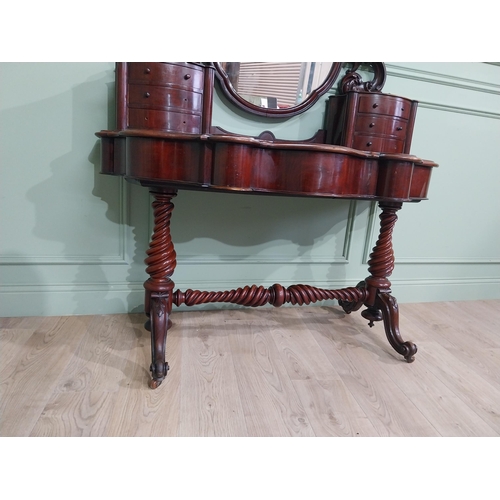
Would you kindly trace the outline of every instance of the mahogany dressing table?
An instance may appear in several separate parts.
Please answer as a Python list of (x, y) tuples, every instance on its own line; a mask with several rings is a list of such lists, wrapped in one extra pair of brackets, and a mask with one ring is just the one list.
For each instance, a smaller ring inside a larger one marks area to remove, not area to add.
[[(405, 202), (417, 202), (426, 199), (432, 170), (437, 164), (409, 154), (417, 103), (408, 99), (381, 93), (386, 74), (384, 63), (332, 63), (326, 76), (314, 90), (302, 86), (299, 92), (302, 99), (291, 104), (286, 99), (269, 94), (248, 96), (243, 93), (246, 63), (207, 63), (116, 63), (117, 130), (104, 130), (95, 134), (101, 139), (102, 173), (124, 177), (149, 189), (153, 196), (154, 230), (145, 261), (149, 278), (145, 283), (145, 328), (151, 332), (152, 362), (150, 388), (157, 388), (166, 377), (169, 366), (165, 359), (167, 332), (171, 325), (169, 318), (173, 306), (222, 302), (254, 307), (270, 304), (276, 307), (286, 304), (303, 305), (334, 298), (347, 314), (366, 306), (361, 313), (373, 327), (373, 322), (382, 320), (389, 344), (410, 363), (418, 349), (414, 343), (403, 340), (400, 333), (397, 301), (391, 293), (389, 277), (394, 267), (392, 232), (397, 219), (396, 213)], [(174, 196), (182, 189), (292, 196), (308, 196), (338, 199), (376, 200), (381, 208), (379, 236), (368, 262), (369, 276), (355, 286), (336, 290), (324, 289), (302, 284), (286, 287), (276, 284), (268, 288), (252, 284), (228, 291), (177, 290), (172, 279), (176, 264), (176, 255), (170, 232)], [(268, 130), (256, 137), (241, 136), (212, 125), (212, 105), (215, 85), (219, 85), (229, 104), (257, 116), (284, 118), (303, 113), (333, 86), (346, 66), (339, 83), (339, 94), (328, 98), (324, 125), (312, 138), (302, 141), (279, 140)], [(370, 68), (372, 80), (364, 82), (359, 69)], [(312, 63), (305, 63), (309, 72), (307, 82), (312, 82)], [(304, 83), (304, 65), (300, 76)]]

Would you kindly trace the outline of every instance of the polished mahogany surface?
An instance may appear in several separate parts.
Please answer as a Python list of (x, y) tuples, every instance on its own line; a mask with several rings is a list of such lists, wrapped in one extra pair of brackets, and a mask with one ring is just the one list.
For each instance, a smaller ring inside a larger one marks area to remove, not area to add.
[(401, 97), (378, 94), (362, 94), (358, 92), (349, 92), (343, 95), (330, 97), (327, 110), (326, 127), (328, 132), (326, 142), (333, 144), (340, 144), (360, 150), (373, 151), (383, 151), (395, 153), (409, 153), (410, 149), (415, 117), (418, 103)]
[[(294, 116), (306, 110), (333, 85), (344, 63), (333, 63), (325, 81), (302, 103), (289, 109), (261, 109), (239, 97), (219, 63), (117, 63), (116, 69), (117, 129), (101, 131), (102, 173), (120, 176), (149, 188), (155, 200), (153, 204), (155, 227), (146, 261), (149, 278), (145, 284), (146, 328), (151, 331), (152, 341), (151, 387), (155, 388), (162, 382), (169, 368), (165, 359), (166, 339), (172, 305), (193, 305), (211, 302), (226, 302), (255, 307), (269, 303), (277, 307), (286, 303), (301, 305), (327, 299), (337, 299), (346, 314), (366, 306), (362, 314), (370, 322), (383, 320), (387, 337), (392, 347), (411, 362), (417, 349), (414, 343), (403, 341), (399, 332), (397, 302), (391, 294), (389, 276), (393, 271), (392, 231), (403, 202), (416, 202), (426, 199), (432, 171), (438, 164), (409, 154), (417, 107), (417, 101), (381, 93), (386, 76), (384, 63), (367, 63), (373, 72), (373, 79), (365, 82), (357, 72), (363, 63), (352, 63), (341, 80), (339, 94), (328, 98), (324, 125), (309, 140), (293, 141), (277, 139), (270, 131), (264, 131), (257, 137), (241, 136), (212, 125), (212, 106), (214, 85), (218, 84), (229, 97), (228, 106), (237, 106), (257, 116), (275, 117)], [(170, 221), (173, 210), (172, 198), (182, 189), (288, 196), (306, 196), (371, 200), (378, 200), (381, 210), (380, 234), (369, 260), (369, 276), (354, 287), (337, 290), (327, 290), (305, 285), (295, 285), (285, 288), (278, 284), (268, 288), (253, 285), (223, 292), (176, 291), (172, 279), (176, 264), (175, 250), (170, 234)], [(277, 98), (267, 95), (262, 102), (278, 102)]]
[[(214, 78), (212, 66), (189, 63), (120, 63), (117, 67), (117, 130), (97, 133), (102, 140), (102, 173), (126, 176), (149, 186), (151, 182), (178, 189), (196, 189), (303, 196), (408, 201), (419, 201), (426, 198), (432, 169), (436, 164), (409, 154), (417, 103), (400, 97), (364, 91), (352, 90), (328, 100), (325, 127), (308, 141), (293, 141), (277, 140), (271, 132), (264, 132), (257, 138), (232, 134), (211, 125), (211, 112)], [(342, 86), (349, 89), (357, 88), (349, 73)], [(379, 81), (370, 88), (380, 88), (384, 79), (377, 75)]]
[(248, 137), (218, 135), (196, 135), (186, 136), (165, 132), (153, 132), (129, 129), (118, 133), (101, 132), (103, 160), (103, 173), (122, 175), (148, 185), (152, 182), (178, 189), (202, 189), (212, 191), (233, 191), (282, 195), (408, 201), (419, 201), (426, 198), (432, 169), (436, 164), (411, 155), (370, 152), (340, 146), (264, 140)]

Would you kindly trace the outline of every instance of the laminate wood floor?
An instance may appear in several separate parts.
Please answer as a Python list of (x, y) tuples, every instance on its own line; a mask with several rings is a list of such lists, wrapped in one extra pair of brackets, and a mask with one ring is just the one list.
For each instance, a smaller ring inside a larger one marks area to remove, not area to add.
[(150, 340), (141, 314), (93, 316), (0, 318), (0, 436), (312, 436), (500, 436), (500, 300), (484, 301), (400, 304), (400, 327), (403, 339), (415, 341), (419, 350), (414, 363), (409, 364), (388, 345), (381, 322), (370, 328), (358, 312), (347, 315), (338, 307), (299, 307), (173, 312), (174, 327), (168, 333), (167, 350), (170, 369), (167, 379), (157, 390), (149, 389)]

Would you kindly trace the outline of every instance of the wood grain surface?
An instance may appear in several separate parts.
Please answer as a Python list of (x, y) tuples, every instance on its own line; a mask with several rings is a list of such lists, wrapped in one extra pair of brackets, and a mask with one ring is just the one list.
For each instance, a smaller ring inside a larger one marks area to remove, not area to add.
[(150, 352), (149, 333), (143, 329), (143, 315), (0, 318), (0, 436), (350, 436), (500, 436), (500, 300), (409, 304), (400, 304), (400, 324), (403, 335), (417, 344), (419, 349), (415, 363), (404, 363), (387, 342), (380, 322), (370, 329), (359, 314), (346, 315), (339, 307), (296, 307), (203, 311), (173, 312), (167, 343), (167, 358), (171, 368), (165, 382), (155, 391), (147, 387)]

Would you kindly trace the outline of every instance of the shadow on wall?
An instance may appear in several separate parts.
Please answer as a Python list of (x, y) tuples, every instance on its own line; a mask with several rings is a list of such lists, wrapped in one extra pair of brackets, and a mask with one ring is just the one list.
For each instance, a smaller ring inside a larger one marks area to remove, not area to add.
[[(150, 201), (146, 188), (130, 184), (116, 177), (101, 175), (99, 142), (94, 134), (101, 128), (114, 128), (115, 105), (114, 92), (114, 73), (111, 69), (61, 94), (7, 111), (2, 119), (33, 139), (28, 150), (22, 151), (15, 161), (30, 174), (25, 198), (32, 204), (33, 223), (23, 226), (22, 230), (32, 233), (25, 238), (35, 244), (33, 262), (39, 264), (30, 270), (44, 270), (28, 279), (28, 266), (24, 269), (26, 282), (57, 294), (63, 309), (79, 314), (141, 311), (143, 307), (143, 283), (146, 278), (144, 261), (150, 230)], [(285, 281), (318, 279), (313, 269), (319, 260), (329, 270), (324, 279), (341, 280), (345, 278), (345, 265), (328, 265), (328, 259), (342, 261), (343, 234), (349, 203), (344, 201), (205, 193), (181, 191), (174, 200), (175, 208), (172, 220), (172, 234), (179, 262), (188, 264), (193, 260), (223, 263), (250, 264), (247, 272), (258, 285), (283, 265), (293, 264), (285, 273)], [(191, 269), (184, 269), (182, 276), (190, 276), (188, 281), (200, 280), (201, 286), (209, 280), (195, 275)], [(232, 279), (227, 270), (220, 268), (223, 274), (220, 279)], [(107, 104), (103, 106), (103, 89), (106, 89)], [(256, 268), (260, 276), (254, 276)]]
[[(343, 261), (344, 241), (350, 201), (319, 199), (180, 191), (174, 201), (175, 207), (172, 218), (172, 234), (179, 262), (189, 263), (205, 259), (225, 264), (243, 263), (273, 265), (273, 272), (285, 265), (293, 264), (297, 269), (295, 276), (298, 280), (316, 279), (312, 267), (318, 263), (332, 262), (328, 274), (332, 274), (335, 280), (345, 279), (344, 267), (332, 264)], [(265, 275), (255, 276), (257, 284), (266, 279)], [(293, 280), (294, 276), (287, 275), (287, 280)]]
[[(26, 199), (34, 205), (35, 219), (32, 234), (45, 252), (50, 252), (52, 257), (41, 259), (47, 270), (43, 284), (50, 292), (60, 292), (61, 307), (75, 314), (126, 312), (138, 308), (142, 301), (142, 276), (138, 282), (131, 265), (135, 261), (136, 229), (128, 224), (125, 190), (121, 179), (98, 175), (100, 156), (97, 138), (93, 135), (108, 118), (107, 126), (113, 126), (108, 117), (114, 116), (114, 82), (114, 72), (109, 71), (66, 92), (15, 111), (25, 118), (31, 116), (29, 127), (33, 129), (32, 137), (36, 137), (35, 148), (53, 147), (64, 151), (70, 144), (70, 151), (47, 164), (39, 166), (47, 172), (50, 164), (50, 176), (30, 188), (26, 193)], [(107, 88), (107, 109), (103, 109), (102, 88)], [(29, 169), (36, 169), (37, 165), (30, 165)]]

